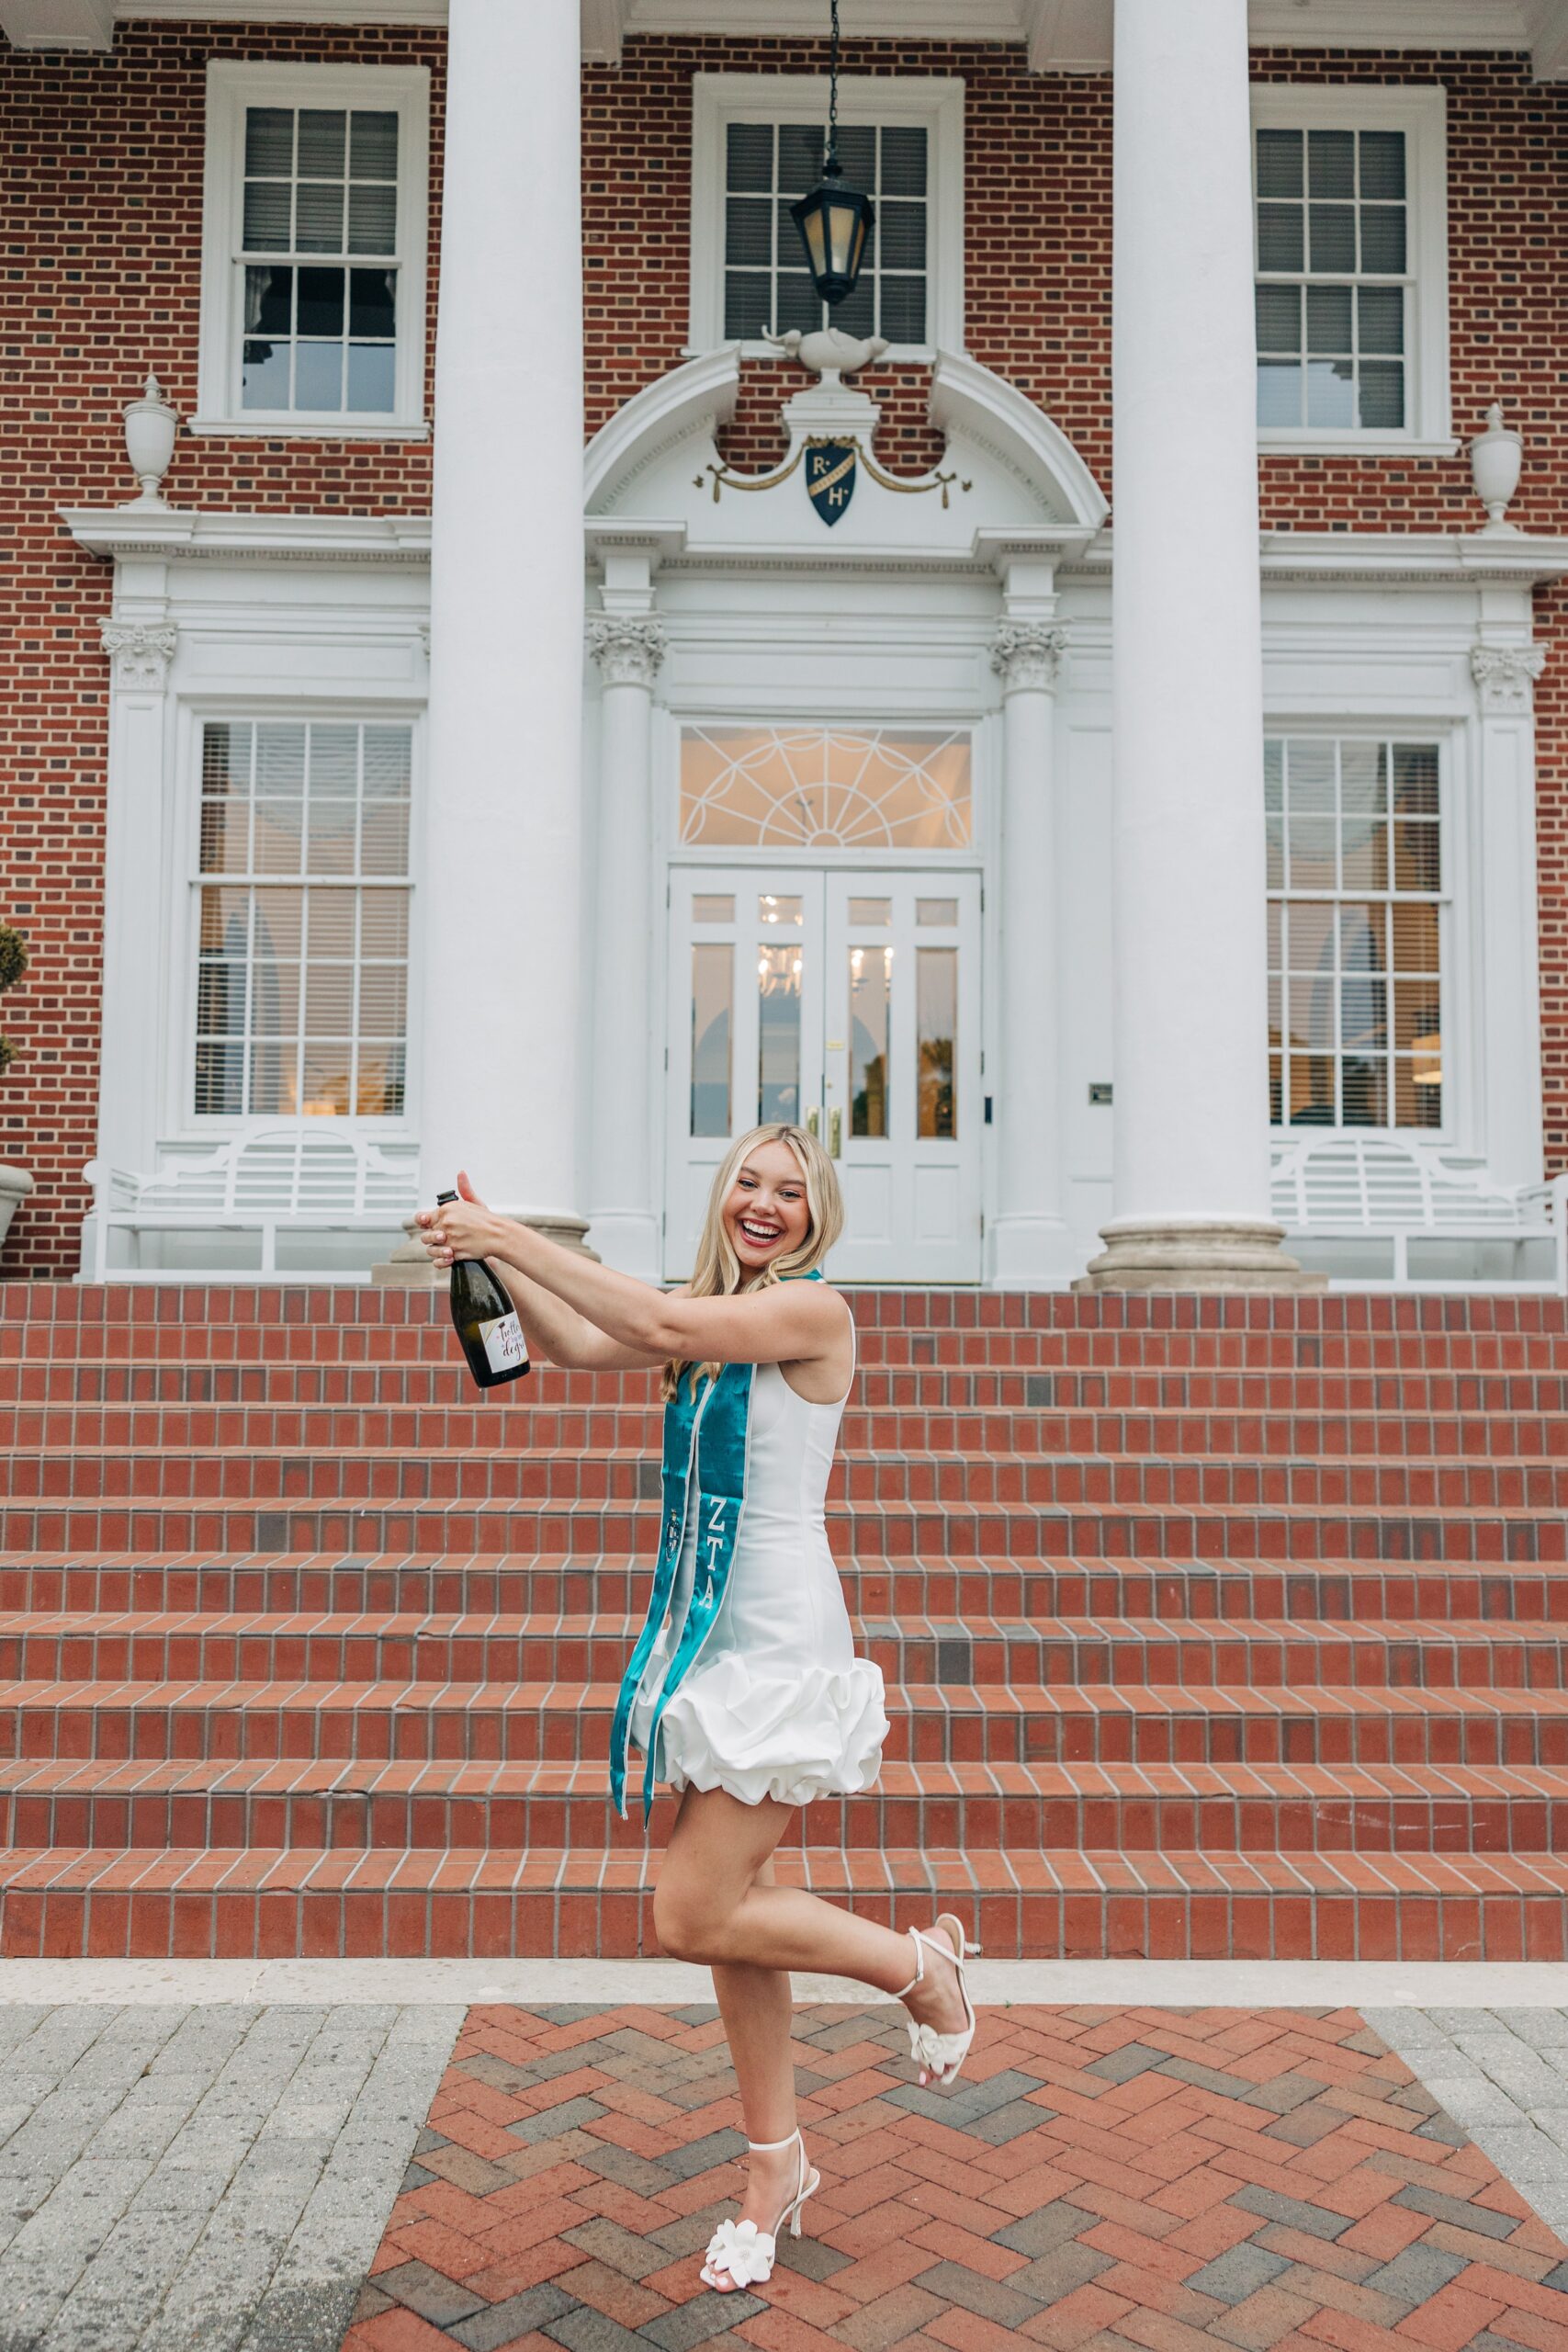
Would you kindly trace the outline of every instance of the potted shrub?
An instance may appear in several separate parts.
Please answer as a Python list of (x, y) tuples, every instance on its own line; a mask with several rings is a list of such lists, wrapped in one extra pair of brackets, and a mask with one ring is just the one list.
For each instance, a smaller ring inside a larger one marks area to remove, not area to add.
[[(33, 1190), (33, 1180), (29, 1172), (19, 1166), (0, 1162), (0, 1245), (3, 1245), (17, 1204)], [(24, 977), (28, 962), (27, 944), (19, 931), (0, 922), (0, 993), (12, 988)], [(0, 1073), (4, 1072), (15, 1057), (16, 1047), (12, 1041), (0, 1034)]]

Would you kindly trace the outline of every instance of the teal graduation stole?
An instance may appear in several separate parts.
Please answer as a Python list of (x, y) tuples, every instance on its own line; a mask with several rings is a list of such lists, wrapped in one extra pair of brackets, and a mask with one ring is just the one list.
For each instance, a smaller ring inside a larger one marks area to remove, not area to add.
[[(693, 1589), (677, 1646), (666, 1671), (649, 1729), (642, 1789), (645, 1826), (651, 1812), (661, 1715), (708, 1638), (728, 1589), (745, 1498), (750, 1408), (755, 1365), (727, 1363), (693, 1396), (693, 1381), (683, 1374), (676, 1396), (665, 1403), (662, 1443), (662, 1536), (646, 1621), (620, 1685), (612, 1727), (610, 1752), (611, 1792), (618, 1815), (626, 1817), (626, 1785), (631, 1715), (648, 1660), (668, 1613), (694, 1498), (697, 1537)], [(804, 1279), (821, 1279), (815, 1271)]]

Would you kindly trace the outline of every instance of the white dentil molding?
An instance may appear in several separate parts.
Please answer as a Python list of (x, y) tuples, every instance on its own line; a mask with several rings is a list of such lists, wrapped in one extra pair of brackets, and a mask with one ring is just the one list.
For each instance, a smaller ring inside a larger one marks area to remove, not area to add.
[(998, 625), (991, 644), (990, 667), (1002, 680), (1004, 695), (1020, 691), (1053, 692), (1056, 684), (1061, 658), (1068, 643), (1066, 630), (1044, 622), (1005, 620)]
[(591, 616), (587, 629), (588, 648), (607, 684), (635, 684), (650, 690), (667, 651), (667, 636), (661, 622), (652, 618), (624, 616)]
[(431, 526), (428, 514), (355, 517), (304, 513), (251, 514), (230, 511), (167, 509), (162, 513), (121, 507), (104, 510), (60, 509), (60, 517), (76, 542), (91, 553), (118, 560), (139, 558), (189, 560), (307, 561), (428, 566)]
[(101, 639), (111, 662), (113, 684), (118, 690), (163, 693), (177, 647), (178, 631), (175, 624), (108, 620), (101, 624)]
[(1506, 646), (1477, 644), (1471, 651), (1471, 667), (1482, 711), (1489, 715), (1527, 715), (1533, 707), (1533, 687), (1545, 667), (1546, 647), (1538, 644)]

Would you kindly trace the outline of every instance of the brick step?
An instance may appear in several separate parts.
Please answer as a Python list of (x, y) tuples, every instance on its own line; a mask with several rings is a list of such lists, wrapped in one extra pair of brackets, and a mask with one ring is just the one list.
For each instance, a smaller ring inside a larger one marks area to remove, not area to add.
[[(1568, 1953), (1568, 1861), (1548, 1853), (1462, 1859), (1425, 1853), (1393, 1856), (997, 1852), (899, 1849), (861, 1858), (818, 1847), (780, 1849), (779, 1873), (889, 1926), (926, 1925), (938, 1908), (955, 1911), (992, 1958), (1196, 1957), (1561, 1962)], [(98, 1849), (8, 1853), (0, 1866), (0, 1952), (8, 1957), (630, 1956), (656, 1951), (650, 1895), (659, 1852), (612, 1859), (596, 1847), (518, 1857), (474, 1849)]]
[[(1562, 1853), (1568, 1845), (1568, 1769), (1428, 1767), (1182, 1767), (889, 1763), (874, 1792), (845, 1799), (822, 1798), (795, 1817), (787, 1842), (832, 1843), (862, 1856), (892, 1848), (954, 1846), (970, 1852), (1134, 1848), (1149, 1851)], [(636, 1779), (628, 1821), (618, 1820), (610, 1804), (604, 1764), (393, 1763), (57, 1760), (0, 1765), (0, 1847), (479, 1848), (513, 1854), (568, 1847), (640, 1854), (644, 1841)]]
[[(862, 1358), (867, 1364), (1025, 1361), (1047, 1351), (1062, 1361), (1215, 1362), (1388, 1362), (1419, 1354), (1432, 1363), (1507, 1356), (1518, 1364), (1568, 1342), (1568, 1301), (1558, 1295), (1461, 1294), (1400, 1298), (1341, 1294), (1313, 1299), (1080, 1298), (1067, 1294), (988, 1295), (910, 1291), (867, 1293), (850, 1290)], [(323, 1362), (375, 1355), (457, 1360), (445, 1295), (304, 1285), (263, 1289), (196, 1283), (156, 1286), (19, 1283), (0, 1286), (0, 1327), (30, 1334), (25, 1352), (116, 1359), (140, 1354), (225, 1362), (266, 1356)]]
[[(1047, 1510), (1084, 1506), (1189, 1509), (1229, 1512), (1261, 1509), (1546, 1512), (1568, 1510), (1568, 1462), (1480, 1461), (1417, 1463), (1360, 1458), (1261, 1463), (1250, 1456), (1175, 1458), (1149, 1456), (846, 1453), (838, 1487), (857, 1508), (910, 1505)], [(423, 1457), (398, 1447), (363, 1447), (311, 1455), (213, 1448), (149, 1453), (127, 1447), (18, 1452), (0, 1460), (0, 1494), (15, 1503), (93, 1498), (106, 1501), (330, 1506), (342, 1504), (570, 1507), (583, 1504), (629, 1509), (659, 1502), (659, 1466), (652, 1457), (595, 1449), (516, 1452), (496, 1448)]]
[[(1310, 1619), (1199, 1621), (1174, 1616), (1121, 1619), (1099, 1615), (1018, 1622), (854, 1618), (856, 1647), (896, 1683), (947, 1686), (1268, 1684), (1514, 1690), (1568, 1688), (1568, 1634), (1543, 1623), (1361, 1620), (1348, 1625)], [(82, 1612), (0, 1614), (0, 1680), (405, 1683), (423, 1689), (452, 1683), (597, 1683), (618, 1679), (642, 1619), (602, 1610), (588, 1615), (389, 1615), (138, 1612), (114, 1617)]]
[[(1386, 1409), (1362, 1413), (1038, 1411), (1018, 1406), (970, 1411), (850, 1411), (840, 1441), (847, 1457), (1113, 1461), (1193, 1459), (1378, 1463), (1454, 1471), (1469, 1464), (1527, 1465), (1538, 1474), (1568, 1461), (1568, 1416), (1481, 1412), (1437, 1416)], [(661, 1424), (654, 1410), (612, 1408), (502, 1412), (378, 1405), (285, 1408), (272, 1406), (28, 1406), (0, 1411), (0, 1453), (40, 1457), (163, 1454), (174, 1459), (211, 1454), (350, 1456), (394, 1452), (421, 1463), (456, 1455), (622, 1463), (658, 1457)]]
[[(0, 1405), (7, 1414), (173, 1409), (276, 1413), (422, 1413), (510, 1443), (517, 1428), (561, 1417), (564, 1442), (583, 1442), (601, 1414), (613, 1417), (613, 1437), (659, 1423), (650, 1381), (642, 1375), (570, 1374), (545, 1367), (521, 1398), (511, 1389), (479, 1401), (451, 1364), (375, 1361), (319, 1364), (287, 1360), (238, 1364), (0, 1357)], [(1436, 1373), (1423, 1363), (1392, 1371), (1333, 1372), (1299, 1368), (1168, 1371), (1109, 1364), (1100, 1369), (860, 1369), (846, 1427), (852, 1434), (861, 1419), (885, 1414), (1060, 1413), (1269, 1415), (1366, 1419), (1375, 1429), (1398, 1417), (1557, 1419), (1568, 1414), (1568, 1370), (1552, 1375), (1505, 1371)]]
[[(859, 1319), (877, 1329), (1126, 1329), (1447, 1331), (1468, 1329), (1507, 1332), (1568, 1329), (1568, 1309), (1560, 1296), (1548, 1293), (1360, 1294), (1341, 1292), (1255, 1297), (1174, 1294), (995, 1293), (972, 1287), (851, 1284), (844, 1291)], [(412, 1290), (325, 1277), (268, 1283), (241, 1275), (148, 1283), (12, 1278), (0, 1284), (0, 1318), (165, 1325), (187, 1320), (194, 1311), (216, 1323), (249, 1319), (272, 1325), (317, 1326), (356, 1319), (377, 1324), (446, 1320), (447, 1306), (444, 1288)]]
[[(883, 1559), (845, 1560), (840, 1573), (852, 1614), (960, 1634), (987, 1628), (992, 1620), (1179, 1618), (1202, 1623), (1254, 1618), (1343, 1623), (1369, 1620), (1434, 1625), (1480, 1620), (1489, 1624), (1568, 1625), (1568, 1565), (1414, 1567), (1377, 1563), (1092, 1559)], [(385, 1616), (640, 1616), (647, 1604), (650, 1564), (647, 1555), (569, 1559), (552, 1555), (504, 1558), (120, 1556), (92, 1562), (73, 1555), (42, 1555), (0, 1566), (0, 1611), (21, 1616), (71, 1612), (86, 1619), (134, 1611), (154, 1613)]]
[[(1568, 1523), (1561, 1511), (1418, 1510), (1408, 1512), (1360, 1504), (1315, 1510), (1273, 1503), (1220, 1508), (1019, 1506), (886, 1501), (854, 1505), (830, 1501), (826, 1519), (836, 1555), (847, 1563), (866, 1546), (874, 1557), (1016, 1558), (1131, 1556), (1317, 1561), (1325, 1557), (1388, 1562), (1560, 1563), (1568, 1558)], [(461, 1502), (425, 1505), (367, 1502), (243, 1504), (198, 1498), (188, 1504), (65, 1499), (0, 1507), (0, 1556), (46, 1552), (400, 1553), (463, 1557), (552, 1552), (581, 1557), (630, 1550), (650, 1555), (658, 1522), (655, 1504)]]
[[(1568, 1763), (1568, 1692), (1313, 1686), (890, 1685), (889, 1759), (988, 1762), (1380, 1764), (1393, 1762), (1561, 1767)], [(583, 1762), (605, 1757), (615, 1683), (366, 1684), (39, 1680), (0, 1684), (0, 1758), (360, 1759)]]
[[(1568, 1369), (1568, 1329), (1502, 1331), (1454, 1328), (1448, 1331), (1292, 1331), (1289, 1329), (965, 1329), (962, 1331), (908, 1331), (874, 1327), (859, 1317), (855, 1339), (863, 1374), (976, 1371), (1045, 1374), (1132, 1371), (1196, 1374), (1526, 1374), (1561, 1378)], [(299, 1324), (230, 1322), (199, 1315), (162, 1324), (48, 1321), (21, 1313), (13, 1324), (0, 1317), (5, 1342), (0, 1360), (23, 1367), (183, 1364), (218, 1371), (252, 1366), (417, 1366), (449, 1380), (450, 1402), (476, 1402), (443, 1305), (441, 1317), (391, 1325), (360, 1317)], [(541, 1362), (528, 1385), (568, 1383), (574, 1401), (615, 1398), (624, 1374), (566, 1369)], [(646, 1391), (649, 1373), (630, 1375)]]

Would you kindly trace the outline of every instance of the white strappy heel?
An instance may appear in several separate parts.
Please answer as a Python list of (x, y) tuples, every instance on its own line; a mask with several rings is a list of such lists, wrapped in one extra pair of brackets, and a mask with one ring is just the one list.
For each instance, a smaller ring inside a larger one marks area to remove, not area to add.
[[(979, 1945), (966, 1939), (957, 1915), (941, 1914), (931, 1930), (908, 1929), (916, 1949), (916, 1974), (895, 1997), (902, 1999), (919, 1985), (924, 1979), (924, 1950), (928, 1947), (953, 1964), (966, 2015), (966, 2027), (961, 2033), (942, 2034), (929, 2025), (909, 2020), (910, 2054), (917, 2064), (926, 2071), (932, 2084), (947, 2086), (957, 2078), (971, 2046), (978, 2022), (965, 1984), (964, 1955), (979, 1953)], [(950, 1928), (950, 1936), (938, 1937), (936, 1929)]]
[[(798, 2188), (779, 2216), (772, 2232), (761, 2231), (752, 2220), (728, 2220), (719, 2224), (708, 2245), (701, 2277), (703, 2283), (724, 2292), (766, 2283), (773, 2268), (778, 2233), (788, 2224), (792, 2236), (801, 2235), (801, 2208), (820, 2184), (820, 2176), (808, 2165), (799, 2127), (784, 2140), (769, 2143), (747, 2143), (750, 2152), (770, 2153), (795, 2144), (799, 2152)], [(730, 2282), (728, 2287), (720, 2286), (721, 2276)]]

